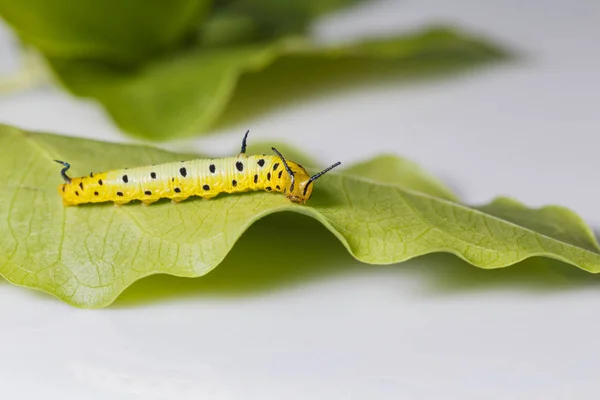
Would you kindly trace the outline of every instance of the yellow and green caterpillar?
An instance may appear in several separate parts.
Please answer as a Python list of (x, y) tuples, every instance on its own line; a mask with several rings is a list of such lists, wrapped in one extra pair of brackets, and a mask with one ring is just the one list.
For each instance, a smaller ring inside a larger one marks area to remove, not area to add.
[(261, 155), (249, 156), (245, 155), (248, 132), (244, 135), (240, 154), (234, 157), (215, 159), (200, 159), (109, 171), (98, 173), (90, 173), (89, 176), (71, 178), (66, 174), (71, 165), (63, 161), (54, 160), (64, 166), (60, 173), (65, 182), (58, 189), (65, 206), (113, 201), (117, 206), (135, 200), (140, 200), (144, 205), (148, 205), (162, 198), (168, 198), (175, 202), (180, 202), (191, 196), (199, 196), (206, 199), (212, 198), (221, 193), (234, 193), (263, 190), (270, 192), (282, 192), (291, 202), (304, 203), (311, 197), (313, 187), (312, 183), (321, 176), (342, 163), (338, 162), (311, 177), (299, 163), (286, 160), (276, 149), (272, 148), (276, 155)]

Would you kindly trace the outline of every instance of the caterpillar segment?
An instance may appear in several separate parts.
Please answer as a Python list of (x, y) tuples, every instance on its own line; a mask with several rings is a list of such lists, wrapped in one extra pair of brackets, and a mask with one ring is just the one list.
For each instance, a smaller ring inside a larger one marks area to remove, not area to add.
[(66, 174), (70, 167), (67, 162), (54, 160), (64, 166), (60, 173), (65, 183), (59, 185), (58, 190), (65, 206), (71, 206), (90, 203), (113, 202), (116, 206), (139, 200), (146, 206), (164, 198), (171, 199), (175, 204), (193, 196), (211, 199), (222, 193), (238, 193), (252, 191), (262, 191), (282, 193), (292, 202), (304, 204), (311, 196), (315, 180), (341, 163), (339, 162), (312, 176), (298, 163), (287, 160), (273, 147), (274, 155), (246, 155), (246, 142), (249, 131), (245, 133), (242, 143), (241, 151), (237, 156), (213, 159), (200, 159), (121, 169), (98, 173), (91, 173), (87, 176), (70, 177)]

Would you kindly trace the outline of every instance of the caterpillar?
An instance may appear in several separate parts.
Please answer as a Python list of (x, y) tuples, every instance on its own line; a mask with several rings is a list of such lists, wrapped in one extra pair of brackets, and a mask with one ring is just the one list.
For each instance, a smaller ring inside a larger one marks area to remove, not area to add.
[(236, 193), (260, 190), (283, 193), (291, 202), (303, 204), (312, 196), (313, 182), (342, 162), (338, 162), (312, 176), (298, 163), (286, 160), (273, 146), (274, 155), (246, 156), (247, 130), (242, 141), (241, 151), (237, 156), (215, 159), (200, 159), (121, 169), (98, 173), (91, 173), (87, 176), (79, 177), (70, 177), (66, 174), (71, 165), (65, 161), (53, 160), (65, 167), (59, 172), (64, 182), (58, 188), (64, 207), (89, 203), (112, 202), (118, 206), (138, 199), (145, 205), (149, 205), (163, 198), (168, 198), (175, 203), (185, 200), (192, 196), (199, 196), (205, 199), (210, 199), (222, 193)]

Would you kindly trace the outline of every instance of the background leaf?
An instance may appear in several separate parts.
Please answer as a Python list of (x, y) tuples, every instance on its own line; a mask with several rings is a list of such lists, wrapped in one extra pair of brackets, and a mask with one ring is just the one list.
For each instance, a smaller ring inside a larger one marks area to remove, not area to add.
[[(0, 234), (4, 238), (0, 244), (0, 273), (11, 282), (43, 290), (79, 307), (100, 307), (108, 305), (129, 285), (142, 277), (157, 273), (194, 277), (206, 274), (222, 261), (243, 232), (257, 220), (267, 215), (283, 211), (291, 211), (312, 217), (329, 229), (356, 259), (373, 264), (391, 264), (432, 252), (449, 252), (481, 268), (500, 268), (534, 256), (544, 256), (563, 261), (590, 272), (600, 272), (600, 249), (590, 229), (572, 212), (560, 207), (531, 210), (513, 201), (501, 200), (477, 209), (417, 191), (424, 187), (430, 192), (447, 191), (432, 181), (422, 185), (414, 168), (404, 181), (401, 161), (392, 169), (378, 169), (368, 162), (364, 175), (373, 177), (373, 170), (383, 171), (381, 179), (394, 185), (355, 176), (364, 172), (360, 167), (351, 168), (349, 173), (333, 173), (320, 180), (308, 207), (292, 204), (282, 196), (269, 193), (251, 193), (221, 196), (211, 201), (191, 200), (175, 205), (163, 200), (147, 208), (135, 203), (115, 209), (111, 204), (63, 208), (57, 189), (60, 178), (53, 158), (66, 159), (73, 164), (73, 174), (81, 175), (100, 170), (184, 159), (191, 157), (142, 146), (122, 145), (28, 132), (5, 126), (0, 129)], [(287, 226), (280, 235), (295, 231), (295, 226)], [(264, 253), (245, 255), (260, 260)]]
[[(160, 59), (138, 69), (119, 69), (98, 63), (51, 60), (51, 64), (57, 76), (67, 88), (77, 95), (96, 99), (103, 105), (118, 125), (127, 132), (145, 139), (160, 140), (190, 136), (210, 129), (221, 117), (220, 125), (233, 123), (293, 99), (353, 83), (403, 77), (413, 80), (425, 76), (458, 70), (502, 57), (503, 53), (497, 47), (450, 29), (436, 28), (393, 39), (374, 39), (359, 43), (321, 47), (298, 38), (287, 38), (272, 42), (248, 44), (230, 47), (196, 48), (177, 56)], [(235, 92), (242, 74), (249, 80)], [(232, 109), (222, 116), (235, 93)]]
[(207, 0), (171, 0), (166, 8), (163, 0), (99, 0), (0, 0), (0, 15), (16, 32), (24, 43), (34, 46), (47, 57), (57, 59), (81, 59), (101, 61), (113, 64), (127, 64), (138, 63), (152, 56), (180, 46), (187, 36), (194, 32), (209, 10), (211, 2)]
[(17, 2), (0, 0), (0, 14), (13, 28), (23, 42), (39, 50), (57, 81), (73, 94), (98, 101), (122, 130), (143, 139), (158, 140), (187, 137), (236, 123), (287, 102), (353, 84), (402, 78), (411, 80), (459, 70), (503, 57), (506, 53), (496, 45), (454, 29), (435, 27), (397, 37), (371, 38), (360, 42), (323, 46), (308, 40), (308, 27), (317, 16), (355, 4), (362, 0), (292, 0), (283, 2), (275, 0), (231, 0), (215, 2), (208, 0), (177, 0), (168, 4), (155, 0), (122, 2), (113, 0), (98, 2), (87, 0), (25, 0)]
[(259, 40), (279, 37), (291, 34), (302, 34), (308, 29), (311, 22), (317, 17), (335, 10), (343, 8), (365, 0), (289, 0), (285, 1), (275, 0), (230, 0), (226, 1), (216, 2), (212, 14), (201, 29), (201, 43), (206, 44), (238, 43), (253, 40)]

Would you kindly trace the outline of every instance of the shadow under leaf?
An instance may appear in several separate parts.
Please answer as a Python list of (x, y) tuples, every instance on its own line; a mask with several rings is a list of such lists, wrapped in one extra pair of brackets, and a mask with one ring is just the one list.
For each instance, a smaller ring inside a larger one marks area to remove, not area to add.
[(420, 281), (426, 295), (449, 295), (471, 291), (502, 289), (515, 289), (529, 291), (551, 291), (575, 289), (598, 284), (598, 277), (561, 262), (543, 258), (531, 258), (510, 267), (488, 270), (477, 268), (450, 254), (432, 254), (394, 265), (368, 265), (356, 261), (335, 237), (318, 222), (309, 217), (290, 212), (273, 214), (258, 221), (244, 234), (221, 264), (208, 274), (199, 278), (182, 278), (162, 274), (150, 276), (135, 283), (116, 300), (113, 307), (128, 307), (185, 298), (253, 296), (319, 281), (352, 275), (387, 274), (391, 279)]

